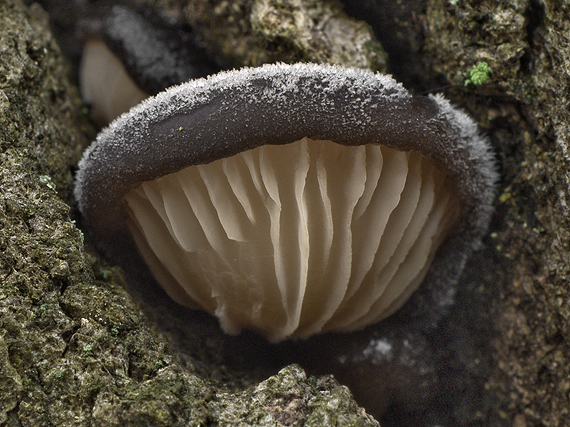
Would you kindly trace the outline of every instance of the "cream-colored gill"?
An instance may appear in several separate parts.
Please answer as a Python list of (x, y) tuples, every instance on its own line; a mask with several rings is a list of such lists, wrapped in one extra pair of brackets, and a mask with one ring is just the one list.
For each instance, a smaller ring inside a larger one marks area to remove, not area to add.
[(142, 184), (124, 197), (128, 206), (129, 224), (139, 248), (157, 279), (171, 296), (183, 304), (202, 307), (217, 316), (226, 332), (236, 333), (245, 328), (261, 331), (274, 341), (332, 330), (353, 330), (375, 322), (396, 310), (421, 282), (438, 247), (457, 216), (457, 208), (444, 174), (422, 155), (414, 152), (402, 152), (378, 145), (345, 146), (331, 142), (304, 138), (286, 145), (265, 145), (208, 164), (188, 167), (178, 172)]

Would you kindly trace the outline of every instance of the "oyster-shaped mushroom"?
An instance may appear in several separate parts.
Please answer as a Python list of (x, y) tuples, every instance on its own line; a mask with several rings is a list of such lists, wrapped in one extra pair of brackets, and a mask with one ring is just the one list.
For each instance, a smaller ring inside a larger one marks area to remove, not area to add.
[(95, 121), (102, 125), (106, 125), (120, 114), (125, 112), (145, 98), (159, 92), (169, 86), (207, 75), (219, 70), (208, 58), (186, 30), (149, 9), (142, 7), (134, 8), (118, 4), (110, 5), (107, 1), (100, 4), (82, 5), (83, 12), (77, 12), (74, 32), (81, 35), (82, 52), (79, 77), (83, 99), (88, 105), (92, 106), (91, 114)]
[[(173, 87), (135, 107), (104, 130), (84, 155), (77, 178), (76, 197), (85, 220), (102, 246), (110, 248), (126, 226), (157, 280), (174, 299), (185, 305), (202, 308), (216, 315), (225, 331), (237, 334), (243, 327), (261, 331), (274, 341), (326, 331), (351, 331), (376, 322), (397, 310), (423, 281), (441, 244), (450, 244), (462, 250), (450, 260), (461, 268), (466, 256), (478, 243), (488, 223), (495, 173), (486, 140), (480, 136), (474, 123), (440, 96), (413, 97), (390, 77), (359, 70), (315, 64), (277, 65), (231, 71)], [(446, 287), (457, 279), (457, 266), (449, 277), (435, 276)]]

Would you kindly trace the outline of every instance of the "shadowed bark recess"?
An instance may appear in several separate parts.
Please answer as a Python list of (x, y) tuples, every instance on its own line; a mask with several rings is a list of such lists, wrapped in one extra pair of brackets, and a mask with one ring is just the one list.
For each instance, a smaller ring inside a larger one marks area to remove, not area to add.
[[(467, 86), (457, 92), (458, 97), (468, 95), (464, 102), (480, 117), (480, 122), (494, 140), (499, 154), (503, 179), (497, 203), (496, 225), (491, 240), (500, 261), (498, 278), (484, 285), (493, 289), (493, 321), (496, 331), (493, 347), (493, 373), (487, 385), (488, 391), (498, 394), (495, 412), (509, 426), (564, 426), (570, 417), (570, 238), (569, 185), (570, 97), (570, 6), (562, 1), (520, 0), (506, 3), (490, 1), (429, 2), (427, 9), (426, 61), (449, 82)], [(474, 69), (485, 61), (491, 70), (488, 81), (478, 86), (469, 82)]]

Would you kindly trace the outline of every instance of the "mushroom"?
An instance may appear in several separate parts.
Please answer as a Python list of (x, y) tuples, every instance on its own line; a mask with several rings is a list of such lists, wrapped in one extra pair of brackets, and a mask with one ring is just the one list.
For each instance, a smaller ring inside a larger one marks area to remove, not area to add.
[(151, 9), (141, 7), (134, 9), (125, 5), (103, 5), (90, 5), (80, 14), (81, 18), (77, 25), (82, 41), (82, 51), (79, 78), (83, 100), (92, 107), (91, 114), (97, 123), (105, 125), (150, 95), (154, 95), (169, 86), (207, 75), (219, 69), (207, 56), (205, 51), (199, 46), (188, 31), (175, 23), (169, 22)]
[(80, 67), (80, 85), (83, 101), (91, 107), (91, 116), (99, 125), (105, 125), (149, 96), (149, 95), (138, 86), (129, 75), (121, 61), (112, 52), (102, 40), (91, 38), (84, 42), (82, 59)]
[[(127, 228), (156, 279), (173, 299), (184, 305), (205, 310), (217, 316), (223, 329), (233, 335), (245, 328), (260, 331), (272, 341), (307, 337), (324, 331), (351, 331), (373, 324), (397, 311), (426, 277), (433, 282), (424, 285), (444, 292), (454, 286), (468, 254), (478, 246), (489, 221), (496, 174), (487, 139), (480, 135), (475, 124), (441, 96), (413, 96), (390, 77), (362, 70), (315, 64), (275, 64), (226, 72), (172, 87), (132, 108), (100, 133), (79, 164), (75, 194), (85, 222), (100, 247), (109, 252), (118, 251)], [(429, 271), (434, 259), (439, 272)]]

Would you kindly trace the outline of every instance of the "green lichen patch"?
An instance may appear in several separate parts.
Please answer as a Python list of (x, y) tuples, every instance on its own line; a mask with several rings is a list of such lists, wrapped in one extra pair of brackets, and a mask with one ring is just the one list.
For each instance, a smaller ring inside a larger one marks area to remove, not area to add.
[(479, 85), (487, 83), (491, 78), (492, 72), (491, 68), (486, 61), (482, 61), (473, 66), (469, 72), (469, 77), (465, 81), (464, 85), (467, 86), (471, 84), (475, 85)]
[(447, 80), (463, 86), (465, 76), (470, 71), (472, 64), (486, 62), (493, 71), (494, 79), (507, 84), (520, 80), (518, 74), (523, 56), (528, 48), (526, 33), (526, 10), (529, 0), (520, 0), (512, 2), (497, 2), (488, 0), (480, 2), (463, 1), (452, 4), (448, 2), (429, 1), (426, 14), (428, 29), (425, 49), (430, 57), (431, 67), (446, 76)]

